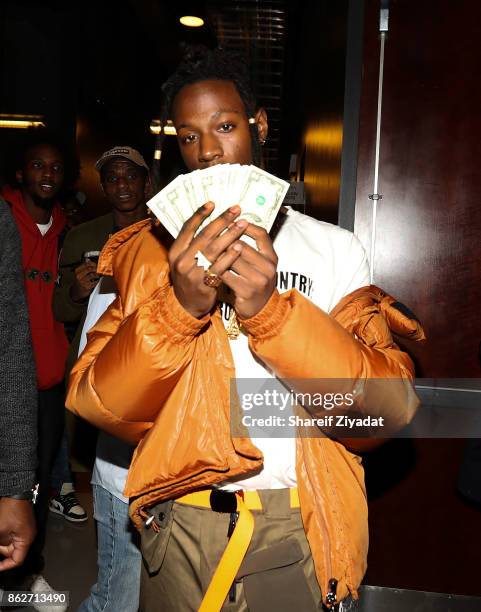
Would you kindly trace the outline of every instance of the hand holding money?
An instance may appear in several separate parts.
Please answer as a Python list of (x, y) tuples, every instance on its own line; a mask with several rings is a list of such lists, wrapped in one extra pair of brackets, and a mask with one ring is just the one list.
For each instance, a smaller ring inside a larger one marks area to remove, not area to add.
[(274, 250), (271, 239), (265, 229), (249, 224), (245, 230), (244, 235), (252, 238), (257, 245), (257, 250), (246, 244), (242, 245), (242, 249), (239, 256), (222, 276), (222, 280), (233, 291), (235, 296), (233, 305), (237, 314), (244, 319), (253, 317), (263, 308), (271, 296), (276, 286), (277, 256)]
[[(206, 269), (196, 260), (196, 254), (200, 252), (203, 259), (211, 263), (209, 273), (220, 277), (235, 293), (234, 307), (241, 317), (249, 318), (257, 314), (271, 296), (275, 286), (277, 258), (268, 235), (288, 188), (288, 183), (256, 167), (236, 164), (221, 164), (179, 176), (149, 201), (148, 205), (164, 226), (176, 239), (169, 255), (169, 259), (175, 294), (184, 308), (194, 316), (200, 318), (210, 311), (216, 302), (217, 294), (214, 286), (205, 286)], [(239, 243), (238, 238), (249, 241), (248, 245)], [(240, 215), (240, 219), (225, 231)]]
[(209, 217), (215, 209), (213, 204), (209, 202), (197, 210), (184, 224), (177, 238), (169, 251), (169, 258), (170, 270), (175, 294), (181, 305), (194, 317), (201, 318), (211, 310), (217, 301), (217, 289), (207, 286), (204, 281), (205, 269), (197, 264), (196, 254), (199, 250), (212, 264), (210, 271), (220, 277), (232, 267), (246, 245), (240, 244), (238, 240), (248, 225), (245, 220), (235, 221), (239, 216), (240, 212), (239, 206), (231, 207), (219, 217), (210, 223), (194, 238), (198, 229)]

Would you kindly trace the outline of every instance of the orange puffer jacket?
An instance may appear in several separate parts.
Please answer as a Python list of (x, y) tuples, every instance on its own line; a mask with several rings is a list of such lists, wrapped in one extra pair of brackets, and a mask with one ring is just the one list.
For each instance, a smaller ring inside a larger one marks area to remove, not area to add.
[[(263, 456), (247, 437), (233, 438), (230, 434), (230, 381), (235, 375), (230, 345), (219, 313), (198, 320), (186, 312), (177, 301), (170, 283), (167, 253), (157, 235), (160, 229), (144, 220), (113, 236), (103, 250), (98, 268), (102, 274), (114, 276), (118, 290), (118, 297), (88, 335), (88, 344), (71, 373), (66, 407), (111, 434), (137, 444), (124, 493), (131, 499), (130, 514), (139, 530), (143, 526), (144, 508), (220, 482), (237, 479), (261, 467)], [(373, 286), (347, 295), (329, 316), (293, 289), (280, 295), (276, 290), (261, 312), (242, 323), (249, 335), (250, 349), (281, 379), (350, 379), (363, 413), (386, 415), (393, 430), (409, 423), (419, 403), (412, 387), (413, 363), (394, 343), (389, 329), (417, 340), (424, 336), (417, 321), (407, 318), (391, 305), (395, 301)], [(338, 580), (338, 600), (350, 593), (354, 596), (365, 572), (368, 543), (367, 507), (361, 458), (328, 436), (297, 439), (297, 480), (303, 520), (322, 592), (327, 595), (330, 578)], [(393, 378), (389, 397), (374, 393), (375, 401), (367, 401), (363, 389), (370, 378)]]

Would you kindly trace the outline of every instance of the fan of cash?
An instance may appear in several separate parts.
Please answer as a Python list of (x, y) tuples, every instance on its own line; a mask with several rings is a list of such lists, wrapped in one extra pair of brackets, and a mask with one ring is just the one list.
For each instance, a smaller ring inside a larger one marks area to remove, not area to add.
[(198, 231), (233, 205), (238, 204), (241, 209), (240, 217), (269, 231), (271, 228), (289, 187), (288, 183), (252, 165), (228, 164), (220, 164), (202, 170), (198, 170), (177, 177), (150, 200), (147, 205), (174, 238), (178, 235), (184, 223), (201, 206), (211, 200), (216, 206), (211, 215), (203, 222)]

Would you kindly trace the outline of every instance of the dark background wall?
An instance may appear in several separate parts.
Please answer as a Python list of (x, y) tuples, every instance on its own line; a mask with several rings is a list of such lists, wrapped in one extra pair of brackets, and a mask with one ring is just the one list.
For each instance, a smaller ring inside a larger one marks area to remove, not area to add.
[(284, 150), (283, 169), (288, 168), (287, 154), (298, 154), (298, 177), (305, 182), (307, 201), (306, 214), (337, 224), (339, 209), (340, 176), (343, 133), (343, 114), (348, 4), (347, 0), (332, 2), (292, 3), (289, 19), (290, 45), (286, 60), (288, 68), (286, 79), (283, 130), (285, 146)]
[[(81, 163), (81, 176), (77, 187), (86, 193), (89, 216), (103, 214), (105, 205), (93, 165), (102, 152), (115, 145), (127, 143), (139, 149), (149, 163), (153, 156), (154, 137), (149, 130), (150, 121), (159, 115), (161, 84), (174, 69), (181, 57), (183, 43), (212, 44), (211, 32), (190, 31), (177, 24), (176, 7), (169, 3), (141, 0), (62, 2), (55, 0), (4, 0), (0, 5), (0, 113), (43, 114), (48, 127), (61, 132), (66, 139), (76, 143)], [(0, 130), (0, 176), (10, 160), (12, 145), (19, 139), (19, 130)], [(178, 162), (175, 148), (168, 143), (170, 151), (163, 166), (167, 177)]]
[[(479, 265), (481, 254), (479, 203), (481, 199), (481, 174), (478, 169), (481, 156), (481, 83), (476, 77), (480, 55), (481, 11), (478, 3), (467, 0), (454, 4), (447, 1), (432, 3), (422, 0), (415, 3), (406, 0), (392, 3), (389, 32), (386, 48), (379, 185), (383, 198), (378, 205), (376, 252), (374, 264), (374, 280), (410, 305), (422, 321), (429, 339), (423, 347), (413, 347), (417, 358), (419, 375), (429, 377), (480, 377), (479, 344), (481, 336)], [(368, 197), (372, 192), (379, 47), (378, 34), (378, 3), (369, 1), (366, 23), (355, 230), (368, 252), (370, 248), (372, 202)]]
[[(408, 347), (416, 359), (419, 376), (459, 379), (458, 384), (469, 389), (471, 378), (480, 378), (479, 347), (481, 336), (480, 300), (481, 222), (481, 184), (479, 171), (481, 124), (481, 83), (477, 77), (481, 36), (481, 5), (470, 0), (454, 3), (444, 0), (436, 2), (400, 0), (390, 3), (389, 34), (386, 42), (379, 181), (379, 191), (383, 196), (378, 205), (374, 267), (374, 281), (409, 306), (423, 323), (428, 339), (424, 345)], [(464, 439), (393, 441), (366, 460), (370, 495), (371, 544), (367, 580), (370, 584), (393, 585), (448, 592), (481, 594), (478, 556), (481, 545), (481, 511), (461, 498), (456, 489), (456, 480), (466, 447)], [(368, 252), (371, 245), (373, 184), (379, 61), (379, 1), (367, 0), (364, 20), (362, 78), (355, 212), (355, 230)], [(479, 453), (472, 473), (480, 473)], [(481, 495), (479, 477), (476, 494)]]
[[(291, 153), (298, 156), (298, 176), (306, 180), (309, 214), (336, 222), (338, 211), (339, 179), (342, 133), (347, 2), (276, 0), (259, 3), (252, 0), (196, 2), (204, 8), (208, 26), (204, 31), (189, 30), (176, 23), (183, 3), (148, 0), (87, 0), (67, 3), (56, 0), (4, 0), (0, 6), (0, 113), (43, 114), (48, 126), (62, 131), (66, 138), (76, 141), (83, 170), (77, 187), (87, 193), (88, 212), (91, 216), (104, 211), (104, 202), (93, 165), (100, 154), (112, 145), (129, 143), (138, 148), (150, 163), (155, 139), (149, 132), (150, 121), (159, 114), (162, 83), (175, 68), (186, 44), (221, 45), (239, 50), (247, 56), (253, 66), (261, 103), (268, 108), (271, 121), (271, 134), (265, 149), (269, 170), (287, 178)], [(172, 138), (168, 137), (162, 163), (163, 179), (168, 181), (180, 163)], [(0, 130), (0, 176), (11, 154), (11, 144), (19, 137), (16, 130)]]

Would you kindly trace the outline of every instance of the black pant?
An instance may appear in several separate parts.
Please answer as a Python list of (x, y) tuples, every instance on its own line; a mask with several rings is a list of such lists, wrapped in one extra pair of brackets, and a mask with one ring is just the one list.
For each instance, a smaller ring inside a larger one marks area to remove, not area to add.
[(14, 583), (22, 580), (27, 576), (41, 572), (45, 563), (42, 554), (45, 542), (48, 513), (50, 482), (50, 477), (53, 466), (62, 438), (65, 421), (65, 385), (61, 383), (49, 389), (38, 391), (38, 457), (37, 480), (39, 484), (39, 493), (34, 508), (37, 527), (37, 535), (29, 550), (23, 565), (11, 571), (3, 572), (1, 578), (12, 580)]
[(65, 391), (64, 384), (62, 383), (49, 389), (38, 391), (38, 462), (37, 477), (39, 485), (39, 493), (35, 507), (35, 513), (37, 525), (37, 535), (31, 547), (27, 561), (31, 562), (33, 567), (33, 573), (38, 573), (43, 567), (42, 552), (45, 544), (46, 528), (47, 523), (51, 474), (55, 459), (60, 446), (65, 424)]

